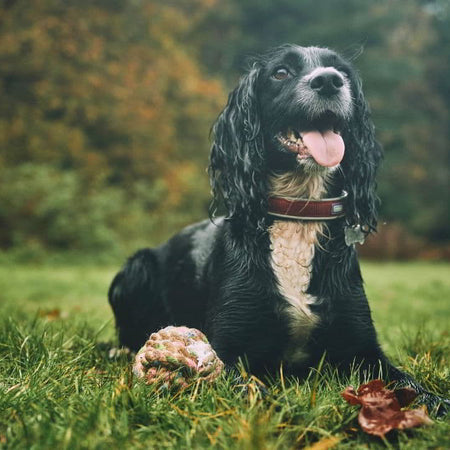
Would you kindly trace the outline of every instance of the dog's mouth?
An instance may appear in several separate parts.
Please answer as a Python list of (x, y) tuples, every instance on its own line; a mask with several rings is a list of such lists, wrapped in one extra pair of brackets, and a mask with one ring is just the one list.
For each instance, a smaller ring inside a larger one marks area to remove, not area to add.
[(345, 145), (341, 135), (340, 127), (336, 121), (318, 121), (305, 127), (299, 128), (289, 127), (284, 131), (277, 134), (276, 138), (284, 149), (296, 155), (297, 161), (302, 162), (311, 158), (318, 164), (325, 167), (332, 167), (337, 165), (342, 161), (345, 150)]

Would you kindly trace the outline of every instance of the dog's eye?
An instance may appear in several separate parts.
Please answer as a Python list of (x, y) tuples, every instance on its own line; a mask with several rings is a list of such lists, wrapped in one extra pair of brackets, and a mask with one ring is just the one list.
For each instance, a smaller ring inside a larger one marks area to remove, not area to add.
[(278, 80), (282, 80), (286, 79), (289, 75), (289, 73), (287, 69), (282, 67), (281, 68), (277, 68), (274, 72), (272, 76), (276, 79)]

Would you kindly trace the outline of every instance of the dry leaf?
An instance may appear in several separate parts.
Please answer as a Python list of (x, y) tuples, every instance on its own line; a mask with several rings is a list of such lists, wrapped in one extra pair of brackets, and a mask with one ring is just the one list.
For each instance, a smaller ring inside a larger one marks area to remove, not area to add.
[(395, 391), (385, 388), (383, 380), (374, 380), (366, 384), (360, 386), (356, 393), (352, 386), (346, 388), (342, 393), (343, 398), (352, 405), (362, 405), (358, 418), (360, 426), (366, 433), (376, 435), (382, 437), (388, 432), (393, 429), (404, 429), (432, 423), (431, 419), (428, 416), (425, 409), (403, 410), (400, 407), (409, 405), (416, 397), (417, 393), (412, 389), (406, 388)]
[(58, 308), (54, 308), (56, 309), (46, 310), (39, 310), (38, 315), (39, 313), (39, 316), (48, 320), (49, 321), (53, 321), (62, 318), (62, 313), (60, 309)]

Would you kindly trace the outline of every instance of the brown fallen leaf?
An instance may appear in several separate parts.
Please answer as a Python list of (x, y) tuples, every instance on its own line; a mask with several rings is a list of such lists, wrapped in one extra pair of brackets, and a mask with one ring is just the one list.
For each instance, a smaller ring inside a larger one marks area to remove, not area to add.
[(351, 386), (347, 387), (342, 393), (343, 398), (352, 405), (361, 405), (362, 407), (359, 413), (358, 420), (361, 427), (366, 433), (382, 437), (388, 432), (393, 429), (404, 429), (432, 423), (425, 409), (403, 410), (401, 408), (407, 406), (416, 398), (417, 394), (412, 388), (405, 388), (394, 391), (386, 388), (382, 380), (373, 380), (368, 383), (360, 386), (357, 391)]
[(55, 308), (50, 310), (51, 309), (39, 310), (38, 313), (39, 317), (45, 318), (49, 321), (53, 321), (61, 318), (62, 317), (62, 313), (60, 309), (59, 308)]

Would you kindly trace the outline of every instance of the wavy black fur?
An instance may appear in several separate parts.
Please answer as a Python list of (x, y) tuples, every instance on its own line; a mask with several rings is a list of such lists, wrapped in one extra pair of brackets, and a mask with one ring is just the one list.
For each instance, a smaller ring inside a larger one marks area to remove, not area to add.
[[(144, 249), (132, 256), (112, 282), (108, 297), (114, 311), (121, 345), (137, 350), (151, 333), (167, 325), (183, 325), (199, 328), (205, 332), (219, 356), (229, 367), (244, 357), (254, 373), (277, 369), (282, 361), (287, 370), (299, 375), (318, 362), (325, 351), (329, 361), (344, 369), (355, 363), (373, 372), (381, 368), (386, 378), (415, 387), (430, 406), (436, 406), (442, 399), (427, 392), (410, 377), (392, 366), (379, 346), (366, 297), (355, 249), (344, 242), (344, 226), (360, 224), (367, 234), (375, 230), (377, 221), (376, 173), (381, 157), (381, 150), (374, 137), (374, 129), (358, 75), (350, 63), (331, 50), (287, 45), (275, 49), (257, 59), (229, 97), (228, 102), (213, 128), (214, 140), (211, 152), (209, 172), (215, 200), (224, 204), (227, 216), (187, 227), (163, 245), (155, 249)], [(288, 303), (281, 293), (271, 262), (269, 227), (273, 222), (267, 211), (269, 175), (295, 171), (325, 170), (309, 160), (309, 169), (281, 144), (277, 137), (292, 126), (302, 130), (339, 128), (345, 143), (345, 154), (338, 170), (330, 170), (328, 195), (333, 196), (345, 189), (349, 193), (346, 217), (329, 223), (327, 236), (322, 237), (315, 253), (308, 293), (317, 300), (310, 307), (321, 320), (302, 344), (309, 356), (301, 362), (285, 360), (285, 351), (290, 341)], [(338, 86), (327, 85), (330, 91), (313, 89), (312, 79), (318, 76), (337, 80)]]

